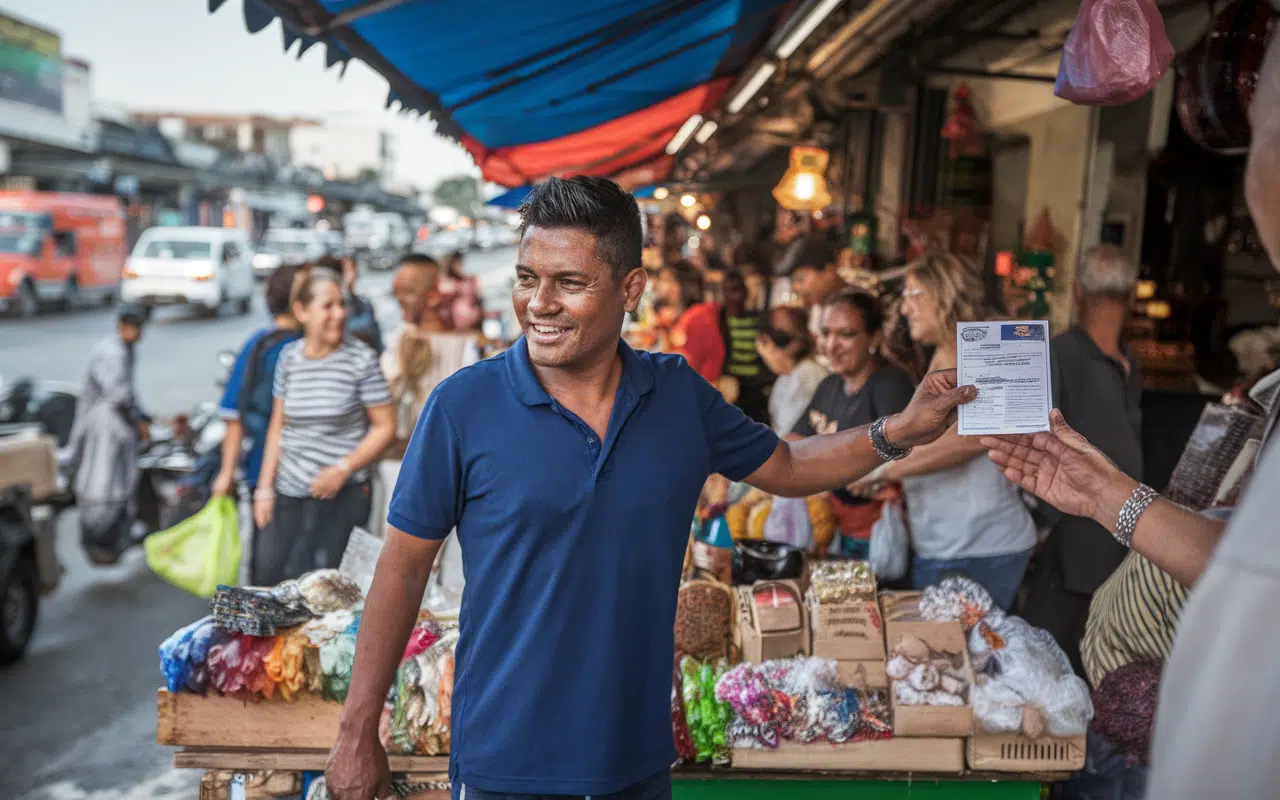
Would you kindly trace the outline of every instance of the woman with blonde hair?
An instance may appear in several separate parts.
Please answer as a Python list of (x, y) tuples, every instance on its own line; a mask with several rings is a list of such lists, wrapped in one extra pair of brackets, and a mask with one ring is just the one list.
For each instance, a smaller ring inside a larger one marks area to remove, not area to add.
[[(1002, 608), (1011, 607), (1036, 541), (1035, 526), (1016, 486), (1008, 482), (987, 457), (977, 437), (960, 437), (954, 426), (936, 442), (917, 448), (903, 460), (889, 462), (860, 483), (869, 485), (890, 480), (903, 484), (913, 550), (911, 580), (915, 589), (932, 585), (948, 574), (963, 574), (983, 585)], [(908, 267), (900, 310), (916, 343), (934, 350), (928, 371), (957, 367), (956, 322), (993, 319), (997, 315), (986, 306), (981, 275), (971, 263), (946, 253), (927, 253)]]

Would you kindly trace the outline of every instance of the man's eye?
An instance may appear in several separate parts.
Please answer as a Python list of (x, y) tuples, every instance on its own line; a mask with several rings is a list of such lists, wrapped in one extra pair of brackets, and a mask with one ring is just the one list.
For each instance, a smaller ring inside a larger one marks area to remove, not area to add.
[(568, 289), (572, 290), (576, 290), (581, 289), (584, 285), (581, 281), (571, 280), (567, 280), (562, 282), (562, 286)]
[(526, 274), (522, 274), (517, 276), (517, 282), (523, 285), (530, 285), (535, 281), (534, 276)]

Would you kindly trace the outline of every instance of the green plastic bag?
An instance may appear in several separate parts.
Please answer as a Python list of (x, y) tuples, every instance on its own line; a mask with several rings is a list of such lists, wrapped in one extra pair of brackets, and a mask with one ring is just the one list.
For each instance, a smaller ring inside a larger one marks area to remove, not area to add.
[(235, 501), (228, 497), (215, 497), (196, 514), (168, 529), (148, 536), (144, 542), (146, 563), (155, 573), (174, 585), (201, 597), (212, 598), (218, 584), (234, 585), (238, 583), (241, 554), (241, 543), (238, 530), (238, 511)]

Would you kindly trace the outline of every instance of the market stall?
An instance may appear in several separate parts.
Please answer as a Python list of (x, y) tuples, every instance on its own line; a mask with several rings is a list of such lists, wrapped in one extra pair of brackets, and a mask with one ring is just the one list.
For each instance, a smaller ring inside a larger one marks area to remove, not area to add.
[[(677, 615), (672, 701), (673, 734), (681, 760), (674, 770), (676, 796), (681, 798), (852, 797), (1038, 798), (1045, 783), (1064, 779), (1083, 763), (1085, 727), (1092, 713), (1088, 691), (1047, 634), (995, 609), (981, 588), (964, 579), (950, 578), (922, 593), (880, 592), (866, 562), (807, 558), (773, 542), (770, 567), (739, 557), (729, 585), (706, 576), (707, 536), (695, 536)], [(357, 574), (359, 559), (348, 559), (343, 571), (321, 570), (268, 589), (219, 586), (210, 615), (174, 633), (159, 648), (165, 685), (157, 695), (157, 743), (176, 748), (175, 767), (206, 770), (200, 799), (285, 797), (324, 798), (320, 775), (336, 733), (347, 689), (368, 575)], [(446, 793), (456, 624), (439, 605), (420, 613), (383, 712), (380, 730), (401, 797), (443, 797)]]

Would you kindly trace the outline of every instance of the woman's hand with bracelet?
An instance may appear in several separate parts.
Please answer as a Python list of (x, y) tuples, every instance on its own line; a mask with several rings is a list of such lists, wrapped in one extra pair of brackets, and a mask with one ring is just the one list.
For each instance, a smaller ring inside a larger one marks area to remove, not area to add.
[(347, 459), (343, 458), (335, 464), (321, 470), (311, 484), (310, 489), (313, 497), (320, 499), (331, 499), (336, 496), (352, 475), (353, 471)]
[(1008, 479), (1064, 513), (1094, 519), (1109, 530), (1114, 530), (1118, 521), (1110, 511), (1122, 506), (1138, 485), (1114, 465), (1107, 457), (1067, 424), (1060, 411), (1054, 409), (1050, 416), (1051, 431), (1032, 434), (981, 437), (981, 444), (988, 449), (990, 458), (1001, 468)]

